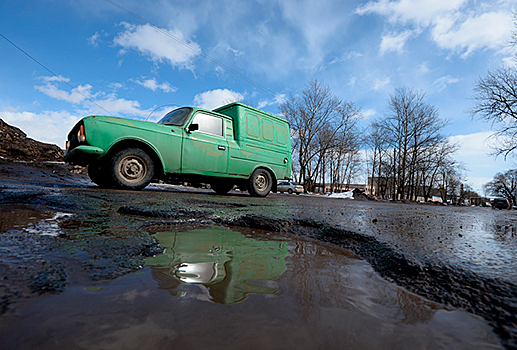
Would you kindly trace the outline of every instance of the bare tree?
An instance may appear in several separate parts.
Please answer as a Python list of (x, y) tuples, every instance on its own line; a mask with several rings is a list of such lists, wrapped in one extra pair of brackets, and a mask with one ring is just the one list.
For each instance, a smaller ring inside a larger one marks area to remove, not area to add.
[(491, 181), (484, 185), (485, 192), (491, 195), (497, 196), (501, 196), (510, 200), (514, 206), (516, 202), (517, 192), (517, 170), (509, 170), (503, 173), (497, 173)]
[(392, 194), (394, 199), (414, 199), (416, 191), (417, 167), (426, 147), (438, 143), (445, 138), (439, 133), (448, 122), (440, 119), (436, 108), (424, 102), (425, 93), (402, 87), (397, 89), (388, 101), (389, 115), (381, 122), (392, 150), (392, 169), (393, 187)]
[(370, 125), (368, 131), (365, 135), (365, 144), (369, 150), (368, 154), (370, 159), (371, 169), (368, 175), (369, 179), (368, 181), (373, 195), (385, 198), (387, 182), (382, 170), (383, 170), (383, 164), (386, 164), (388, 148), (388, 143), (386, 135), (380, 121), (375, 119)]
[(448, 178), (444, 174), (446, 164), (454, 164), (450, 156), (457, 150), (457, 145), (451, 145), (442, 134), (443, 129), (449, 121), (440, 119), (436, 108), (426, 103), (424, 93), (403, 87), (396, 89), (388, 101), (388, 114), (383, 118), (375, 121), (370, 124), (369, 132), (366, 137), (366, 143), (370, 151), (370, 158), (369, 183), (377, 191), (376, 195), (384, 198), (388, 197), (399, 200), (417, 200), (420, 196), (427, 200), (438, 183), (439, 178), (444, 179)]
[(320, 175), (325, 182), (325, 177), (327, 158), (330, 154), (330, 150), (336, 147), (350, 117), (359, 113), (353, 104), (342, 101), (333, 95), (329, 87), (315, 80), (309, 82), (300, 96), (291, 96), (279, 107), (290, 123), (293, 144), (293, 152), (297, 158), (297, 163), (299, 167), (299, 177), (298, 181), (304, 184), (305, 191), (313, 189), (313, 184)]
[[(457, 163), (451, 156), (458, 150), (459, 145), (450, 143), (448, 139), (445, 139), (440, 142), (427, 147), (423, 150), (421, 160), (418, 165), (419, 177), (419, 186), (422, 191), (422, 195), (426, 201), (431, 197), (433, 189), (439, 188), (442, 189), (447, 189), (447, 174), (451, 174), (452, 169), (459, 169), (454, 174), (460, 173), (464, 170), (462, 165)], [(442, 197), (446, 199), (447, 195), (447, 191)]]
[(517, 148), (517, 70), (511, 67), (497, 69), (488, 73), (487, 77), (478, 80), (475, 85), (473, 98), (476, 102), (475, 106), (470, 109), (470, 112), (473, 117), (477, 116), (491, 123), (496, 132), (494, 135), (496, 142), (494, 148), (496, 155), (504, 155), (505, 158)]
[(449, 159), (440, 167), (438, 175), (438, 182), (440, 190), (440, 194), (443, 202), (446, 202), (448, 198), (452, 199), (453, 204), (457, 204), (456, 201), (460, 196), (461, 190), (461, 186), (464, 182), (464, 178), (462, 170), (454, 161)]
[[(478, 117), (492, 124), (495, 132), (493, 137), (495, 141), (492, 147), (496, 156), (503, 155), (505, 158), (517, 149), (517, 70), (515, 66), (507, 66), (493, 71), (489, 71), (487, 77), (478, 79), (475, 84), (473, 98), (475, 104), (469, 111), (472, 117)], [(517, 47), (517, 14), (514, 12), (514, 24), (516, 28), (513, 32), (509, 42), (509, 46)], [(517, 56), (513, 58), (517, 60)]]

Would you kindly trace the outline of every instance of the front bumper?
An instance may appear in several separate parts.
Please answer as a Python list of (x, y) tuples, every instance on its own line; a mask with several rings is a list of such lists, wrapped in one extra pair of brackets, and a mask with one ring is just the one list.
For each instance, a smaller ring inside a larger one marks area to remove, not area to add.
[(65, 162), (72, 164), (81, 165), (86, 166), (94, 160), (98, 159), (104, 152), (104, 150), (98, 147), (84, 145), (80, 145), (71, 149), (67, 149), (67, 150), (63, 158)]

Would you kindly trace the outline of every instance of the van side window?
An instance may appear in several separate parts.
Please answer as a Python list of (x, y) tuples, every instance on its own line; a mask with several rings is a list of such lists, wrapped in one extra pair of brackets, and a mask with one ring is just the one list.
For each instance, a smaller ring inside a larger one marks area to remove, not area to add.
[(215, 116), (203, 113), (197, 113), (193, 119), (192, 124), (198, 124), (199, 126), (198, 132), (201, 132), (223, 137), (223, 119)]

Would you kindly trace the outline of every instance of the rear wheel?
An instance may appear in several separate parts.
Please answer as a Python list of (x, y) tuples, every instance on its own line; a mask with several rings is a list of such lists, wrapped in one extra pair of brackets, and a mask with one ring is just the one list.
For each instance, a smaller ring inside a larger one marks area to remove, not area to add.
[(151, 181), (154, 175), (154, 165), (151, 159), (147, 153), (141, 149), (137, 148), (129, 148), (127, 149), (123, 149), (114, 154), (109, 163), (109, 169), (113, 182), (116, 187), (121, 189), (140, 190), (147, 186)]
[(222, 182), (215, 182), (210, 184), (212, 189), (218, 194), (221, 195), (227, 194), (230, 190), (232, 190), (234, 185), (230, 183)]
[(288, 190), (289, 195), (290, 194), (294, 193), (293, 192), (293, 191), (290, 187)]
[(256, 169), (251, 176), (249, 180), (248, 189), (249, 194), (254, 197), (264, 197), (268, 195), (271, 190), (272, 186), (272, 177), (268, 170), (262, 169)]

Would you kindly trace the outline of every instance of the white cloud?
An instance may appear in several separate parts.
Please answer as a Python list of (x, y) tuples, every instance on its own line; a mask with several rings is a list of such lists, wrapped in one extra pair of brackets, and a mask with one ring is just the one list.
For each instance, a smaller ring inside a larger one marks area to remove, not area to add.
[[(87, 109), (80, 114), (93, 114), (114, 115), (122, 114), (127, 117), (129, 116), (144, 117), (148, 115), (149, 111), (141, 109), (138, 101), (119, 98), (114, 94), (107, 95), (101, 92), (91, 93), (92, 85), (79, 85), (70, 92), (62, 90), (54, 84), (49, 83), (44, 86), (36, 86), (35, 88), (41, 92), (52, 98), (69, 102), (75, 105), (78, 104)], [(167, 87), (166, 85), (161, 87)]]
[(111, 83), (107, 86), (111, 89), (114, 90), (118, 90), (123, 88), (124, 86), (123, 84), (119, 83)]
[(402, 0), (396, 1), (380, 0), (378, 1), (371, 1), (357, 8), (356, 13), (360, 15), (375, 13), (388, 17), (388, 20), (393, 23), (402, 22), (403, 24), (414, 23), (420, 26), (428, 26), (438, 17), (444, 14), (458, 10), (468, 0), (433, 0), (429, 1), (415, 0)]
[(356, 83), (358, 78), (354, 76), (351, 76), (347, 84), (345, 84), (353, 88), (354, 87)]
[(89, 38), (88, 39), (88, 43), (93, 46), (96, 47), (98, 47), (98, 43), (100, 38), (100, 35), (97, 31), (94, 35)]
[(516, 56), (510, 56), (512, 57), (507, 57), (503, 59), (503, 66), (507, 68), (517, 68), (517, 63)]
[(274, 105), (278, 105), (284, 103), (287, 99), (285, 94), (278, 94), (271, 100), (267, 99), (259, 101), (257, 108), (262, 109), (267, 106)]
[(242, 94), (226, 89), (217, 89), (208, 91), (198, 94), (194, 97), (194, 104), (202, 108), (211, 110), (229, 103), (243, 100), (245, 98)]
[(104, 99), (100, 99), (94, 100), (95, 104), (91, 103), (86, 103), (86, 107), (89, 109), (88, 114), (100, 114), (104, 115), (108, 111), (112, 116), (121, 115), (124, 117), (132, 116), (141, 117), (145, 117), (149, 114), (150, 110), (141, 110), (139, 101), (132, 100), (128, 100), (121, 98), (117, 98), (116, 94), (113, 94)]
[(361, 112), (362, 116), (366, 119), (377, 114), (377, 111), (374, 109), (368, 109), (366, 110)]
[(325, 55), (325, 46), (348, 24), (349, 16), (343, 15), (335, 15), (346, 13), (348, 5), (347, 2), (328, 0), (279, 0), (278, 4), (282, 10), (282, 14), (289, 24), (301, 34), (307, 52), (300, 61), (305, 69), (313, 69), (322, 63)]
[(225, 43), (220, 43), (211, 51), (216, 51), (220, 49), (221, 51), (230, 52), (233, 56), (238, 57), (244, 55), (244, 53), (243, 51), (232, 48), (229, 44)]
[(453, 84), (458, 82), (461, 80), (458, 78), (453, 78), (452, 76), (448, 75), (443, 77), (442, 77), (434, 81), (433, 85), (437, 86), (438, 91), (440, 92), (444, 90), (449, 84)]
[(342, 56), (331, 61), (329, 64), (330, 65), (334, 64), (339, 63), (357, 58), (363, 57), (363, 54), (360, 53), (355, 51), (351, 51)]
[(408, 39), (413, 35), (413, 31), (407, 30), (401, 33), (397, 34), (393, 33), (382, 37), (380, 47), (380, 54), (383, 55), (388, 52), (393, 51), (398, 53), (402, 53), (405, 45)]
[(7, 108), (0, 111), (0, 118), (9, 124), (20, 128), (29, 137), (42, 142), (56, 144), (63, 149), (69, 131), (81, 118), (65, 111), (44, 111), (40, 113), (24, 112), (19, 112), (13, 108)]
[[(371, 1), (357, 8), (356, 13), (360, 15), (375, 14), (385, 16), (392, 25), (412, 25), (418, 34), (424, 28), (430, 29), (432, 39), (440, 48), (461, 54), (463, 58), (468, 57), (475, 50), (487, 48), (498, 50), (503, 46), (513, 28), (512, 9), (509, 2), (501, 1), (486, 1), (477, 3), (467, 0), (435, 0), (431, 1), (413, 0), (380, 0), (378, 1)], [(399, 48), (405, 37), (398, 38), (388, 35), (386, 40), (395, 41), (387, 47)]]
[(92, 98), (91, 92), (92, 86), (88, 84), (84, 85), (80, 85), (75, 88), (70, 92), (65, 91), (61, 90), (54, 84), (48, 83), (47, 85), (41, 86), (35, 86), (36, 89), (50, 97), (60, 100), (62, 100), (75, 104), (81, 103), (86, 99)]
[(170, 30), (162, 29), (158, 29), (147, 24), (138, 26), (122, 23), (126, 30), (118, 34), (114, 40), (115, 45), (121, 46), (124, 49), (120, 52), (123, 53), (130, 49), (134, 49), (150, 59), (151, 61), (159, 63), (166, 62), (172, 66), (177, 67), (191, 69), (193, 68), (193, 59), (198, 56), (201, 49), (199, 45), (192, 41), (187, 41), (182, 32), (176, 29)]
[(494, 133), (490, 131), (485, 131), (471, 134), (450, 136), (449, 139), (452, 143), (456, 143), (460, 144), (462, 148), (458, 154), (462, 153), (460, 154), (463, 156), (476, 156), (482, 153), (489, 153), (490, 151), (487, 141), (492, 135)]
[(462, 22), (458, 23), (454, 26), (446, 25), (443, 27), (437, 24), (432, 31), (433, 38), (439, 47), (453, 51), (462, 52), (462, 57), (464, 58), (470, 55), (474, 51), (478, 49), (487, 48), (499, 50), (508, 38), (513, 26), (513, 21), (511, 12), (501, 11), (499, 12), (489, 12), (467, 18)]
[(143, 81), (135, 80), (133, 81), (147, 88), (153, 90), (151, 91), (161, 90), (167, 93), (172, 92), (176, 92), (178, 88), (171, 86), (168, 82), (164, 82), (160, 84), (159, 85), (155, 77), (151, 79), (147, 79)]
[(426, 62), (424, 62), (420, 65), (418, 67), (418, 73), (422, 75), (428, 74), (431, 71), (428, 65), (429, 64), (426, 60)]
[(41, 76), (37, 78), (40, 80), (42, 80), (47, 83), (52, 82), (69, 82), (70, 80), (70, 79), (60, 75), (58, 76)]
[[(487, 131), (470, 134), (450, 136), (449, 140), (460, 145), (458, 152), (453, 156), (456, 160), (465, 164), (467, 169), (467, 182), (472, 183), (475, 189), (478, 193), (482, 193), (482, 185), (492, 179), (495, 174), (511, 168), (512, 164), (510, 161), (505, 161), (503, 157), (495, 158), (489, 154), (492, 150), (489, 145), (493, 132)], [(476, 176), (471, 176), (468, 174), (475, 174)]]
[(382, 79), (377, 78), (374, 82), (373, 90), (380, 90), (384, 88), (390, 84), (391, 83), (391, 79), (390, 77), (386, 77)]

